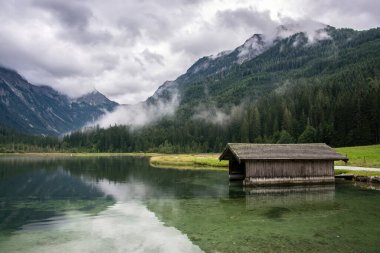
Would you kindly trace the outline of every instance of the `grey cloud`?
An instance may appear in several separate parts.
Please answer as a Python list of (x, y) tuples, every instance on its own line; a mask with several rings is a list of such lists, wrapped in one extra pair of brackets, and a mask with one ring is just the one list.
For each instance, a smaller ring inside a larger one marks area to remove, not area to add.
[(73, 30), (67, 29), (69, 30), (64, 31), (59, 34), (61, 38), (74, 41), (78, 43), (91, 44), (95, 45), (96, 44), (111, 42), (112, 38), (112, 35), (106, 31), (97, 31), (95, 32), (87, 30)]
[(273, 20), (270, 16), (269, 11), (260, 12), (252, 8), (244, 9), (246, 8), (239, 8), (241, 9), (232, 10), (218, 11), (216, 15), (217, 16), (217, 20), (219, 24), (230, 29), (234, 29), (243, 26), (250, 28), (253, 32), (258, 33), (264, 33), (269, 30), (279, 25), (279, 23)]
[[(313, 18), (318, 18), (324, 20), (326, 23), (340, 27), (346, 27), (360, 29), (366, 29), (374, 27), (378, 27), (380, 24), (380, 5), (378, 0), (347, 0), (343, 1), (329, 0), (323, 0), (319, 1), (312, 1), (307, 4), (308, 11)], [(301, 4), (305, 5), (306, 8), (306, 4)]]
[(79, 29), (83, 29), (86, 28), (92, 15), (92, 11), (79, 3), (81, 2), (71, 1), (72, 2), (66, 1), (57, 1), (39, 0), (34, 1), (35, 6), (52, 12), (52, 15), (56, 17), (60, 20), (62, 24), (67, 25), (65, 26), (75, 27)]
[(380, 20), (379, 14), (380, 10), (380, 6), (378, 0), (346, 0), (342, 3), (341, 1), (327, 0), (318, 1), (318, 4), (312, 4), (311, 7), (316, 11), (322, 11), (329, 12), (333, 11), (338, 12), (346, 14), (344, 15), (351, 14), (356, 16), (359, 14), (364, 13), (368, 15), (376, 16)]
[(42, 57), (43, 53), (43, 48), (38, 49), (30, 47), (24, 47), (15, 42), (16, 38), (10, 38), (6, 35), (0, 34), (0, 39), (2, 42), (0, 45), (0, 62), (5, 66), (11, 67), (17, 70), (26, 70), (30, 72), (41, 72), (41, 79), (45, 79), (42, 77), (45, 75), (54, 76), (58, 78), (67, 76), (80, 74), (82, 70), (78, 68), (78, 66), (74, 64), (67, 64), (63, 62), (51, 61)]
[(125, 40), (128, 44), (132, 44), (139, 40), (144, 36), (152, 40), (161, 41), (164, 39), (170, 39), (181, 27), (186, 25), (193, 20), (195, 15), (197, 15), (197, 6), (209, 1), (171, 0), (149, 1), (134, 1), (114, 0), (112, 5), (101, 0), (96, 3), (95, 8), (103, 13), (120, 29), (125, 33)]
[(185, 7), (191, 7), (198, 4), (207, 2), (209, 1), (201, 0), (160, 0), (156, 2), (163, 6), (174, 6), (179, 7), (185, 5)]
[(195, 34), (189, 34), (188, 37), (180, 37), (177, 41), (173, 41), (172, 46), (173, 51), (185, 51), (187, 54), (201, 56), (219, 52), (225, 50), (233, 49), (243, 43), (247, 38), (255, 33), (263, 33), (265, 34), (272, 33), (279, 24), (279, 23), (271, 19), (268, 11), (260, 12), (252, 8), (238, 8), (240, 9), (217, 11), (214, 19), (212, 23), (204, 22), (201, 31)]
[(66, 39), (64, 40), (74, 41), (78, 43), (93, 44), (109, 42), (112, 37), (110, 33), (104, 30), (100, 30), (92, 31), (89, 26), (90, 26), (91, 20), (94, 16), (90, 8), (78, 1), (77, 2), (71, 1), (60, 1), (56, 0), (51, 1), (47, 0), (34, 0), (34, 6), (43, 10), (51, 14), (52, 18), (57, 20), (62, 29), (60, 32), (57, 32), (61, 38)]
[(116, 54), (112, 54), (104, 53), (103, 54), (95, 55), (93, 58), (94, 61), (101, 62), (104, 68), (102, 69), (105, 71), (111, 70), (116, 68), (120, 62), (120, 56)]
[[(138, 57), (134, 57), (134, 61), (139, 64), (140, 67), (143, 68), (145, 67), (145, 65), (143, 61), (139, 59), (141, 58)], [(131, 72), (131, 74), (136, 74), (138, 73)]]
[[(52, 0), (19, 0), (15, 1), (0, 1), (0, 64), (16, 70), (33, 83), (44, 83), (72, 96), (77, 96), (96, 88), (111, 98), (123, 103), (133, 103), (143, 100), (150, 95), (166, 80), (171, 80), (184, 73), (189, 66), (202, 56), (216, 54), (221, 51), (236, 48), (254, 33), (267, 33), (281, 23), (297, 19), (305, 25), (302, 29), (311, 30), (315, 25), (305, 21), (310, 18), (338, 27), (346, 26), (362, 29), (378, 26), (380, 22), (380, 6), (376, 0), (348, 1), (337, 1), (329, 0), (313, 1), (294, 0), (286, 5), (274, 0), (263, 1), (219, 0), (127, 0), (90, 0), (74, 1)], [(276, 14), (271, 8), (271, 4), (283, 5), (285, 11), (289, 9), (288, 14), (273, 20)], [(292, 16), (292, 12), (301, 14)]]
[(130, 83), (127, 81), (123, 81), (122, 79), (118, 85), (113, 84), (112, 87), (111, 87), (104, 89), (104, 93), (105, 91), (108, 95), (115, 96), (119, 96), (120, 94), (120, 89), (123, 88), (123, 91), (127, 94), (136, 94), (140, 92), (141, 92), (141, 87), (135, 83)]
[(204, 31), (198, 34), (191, 34), (187, 37), (182, 37), (178, 39), (172, 43), (171, 47), (174, 52), (184, 52), (185, 55), (188, 55), (193, 58), (197, 56), (202, 57), (200, 56), (216, 53), (222, 50), (231, 48), (231, 39), (226, 37), (222, 34), (218, 34), (217, 30), (210, 30), (208, 31)]
[(129, 35), (129, 40), (133, 40), (144, 35), (154, 40), (161, 40), (170, 37), (175, 32), (179, 25), (187, 23), (192, 15), (193, 10), (184, 10), (180, 8), (176, 8), (176, 5), (172, 3), (170, 6), (164, 6), (158, 3), (152, 2), (142, 2), (131, 7), (135, 9), (131, 13), (127, 8), (128, 15), (121, 16), (118, 21), (118, 25), (124, 29)]
[(115, 24), (124, 32), (123, 41), (123, 42), (127, 42), (128, 45), (131, 45), (136, 43), (136, 41), (142, 34), (140, 30), (138, 20), (136, 20), (128, 18), (122, 18), (124, 19), (120, 20)]
[(148, 49), (146, 49), (141, 53), (143, 57), (146, 61), (153, 63), (156, 63), (162, 65), (164, 65), (164, 57), (162, 55), (152, 52)]

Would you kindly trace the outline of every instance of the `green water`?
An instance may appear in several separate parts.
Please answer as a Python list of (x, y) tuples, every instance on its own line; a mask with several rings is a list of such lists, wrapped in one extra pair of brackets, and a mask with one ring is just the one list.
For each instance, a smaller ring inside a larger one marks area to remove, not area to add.
[(226, 172), (214, 171), (160, 169), (150, 167), (147, 159), (123, 157), (105, 158), (41, 158), (3, 157), (0, 161), (0, 252), (229, 252), (380, 252), (380, 191), (341, 180), (334, 185), (258, 188), (244, 188), (237, 184), (229, 184)]

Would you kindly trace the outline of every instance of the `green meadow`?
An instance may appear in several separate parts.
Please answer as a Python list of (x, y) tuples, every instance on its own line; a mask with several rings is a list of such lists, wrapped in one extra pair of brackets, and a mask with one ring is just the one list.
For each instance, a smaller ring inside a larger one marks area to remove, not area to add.
[(380, 168), (380, 145), (372, 145), (368, 146), (358, 146), (350, 147), (336, 148), (335, 150), (340, 153), (347, 156), (349, 160), (347, 164), (341, 161), (335, 163), (335, 165), (341, 165), (354, 166), (363, 167), (376, 168)]

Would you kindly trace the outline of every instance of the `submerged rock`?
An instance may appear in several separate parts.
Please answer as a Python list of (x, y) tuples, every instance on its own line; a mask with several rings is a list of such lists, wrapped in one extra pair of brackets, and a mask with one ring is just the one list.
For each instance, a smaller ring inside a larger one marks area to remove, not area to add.
[(357, 175), (352, 178), (356, 181), (370, 183), (380, 183), (380, 176), (359, 176)]

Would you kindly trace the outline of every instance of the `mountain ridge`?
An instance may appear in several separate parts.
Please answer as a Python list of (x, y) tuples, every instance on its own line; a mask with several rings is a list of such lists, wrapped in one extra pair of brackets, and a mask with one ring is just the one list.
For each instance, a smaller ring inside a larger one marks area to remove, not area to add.
[(38, 86), (31, 84), (17, 72), (0, 66), (0, 121), (3, 126), (13, 128), (20, 131), (32, 134), (53, 135), (59, 135), (65, 132), (76, 130), (89, 122), (93, 122), (107, 111), (112, 111), (118, 104), (110, 100), (99, 92), (87, 94), (81, 97), (73, 99), (59, 92), (48, 86)]
[[(331, 26), (325, 26), (324, 29), (318, 29), (313, 32), (297, 32), (281, 39), (277, 36), (273, 39), (273, 44), (259, 54), (255, 54), (252, 58), (239, 64), (236, 61), (236, 54), (242, 46), (236, 48), (229, 53), (215, 59), (211, 59), (214, 62), (210, 62), (210, 57), (204, 57), (195, 62), (186, 73), (180, 76), (170, 83), (178, 88), (185, 86), (197, 86), (201, 83), (205, 86), (212, 86), (208, 91), (222, 91), (221, 87), (216, 87), (213, 82), (220, 83), (220, 79), (227, 79), (232, 78), (231, 83), (235, 83), (239, 79), (240, 81), (248, 78), (245, 77), (257, 75), (251, 78), (259, 80), (263, 72), (272, 73), (269, 77), (272, 81), (272, 85), (279, 82), (283, 82), (277, 73), (281, 72), (281, 68), (287, 68), (290, 66), (280, 66), (290, 63), (287, 62), (289, 58), (294, 58), (294, 63), (289, 71), (294, 72), (303, 65), (309, 65), (310, 72), (311, 76), (322, 68), (329, 70), (322, 64), (326, 61), (330, 61), (328, 66), (335, 61), (332, 57), (338, 57), (338, 54), (350, 48), (354, 48), (359, 45), (366, 42), (362, 38), (375, 39), (379, 36), (379, 29), (374, 28), (366, 31), (356, 31), (352, 29), (337, 29)], [(205, 65), (206, 63), (208, 67), (194, 73), (193, 69), (203, 69), (198, 65)], [(242, 71), (242, 69), (246, 69), (242, 76), (233, 76)], [(321, 63), (314, 63), (317, 57), (321, 59)], [(272, 60), (271, 66), (263, 62)], [(322, 51), (318, 52), (320, 46), (326, 47)], [(161, 87), (161, 93), (165, 94), (164, 87)], [(207, 78), (215, 80), (212, 81), (205, 81)], [(207, 94), (209, 98), (212, 92)], [(165, 86), (169, 89), (169, 84)], [(228, 89), (233, 87), (223, 87)], [(256, 34), (250, 38), (257, 36)], [(181, 96), (186, 98), (186, 95)]]
[[(305, 80), (331, 77), (336, 72), (349, 71), (352, 58), (358, 63), (370, 60), (376, 61), (377, 51), (373, 52), (376, 44), (380, 37), (380, 32), (379, 28), (366, 31), (356, 31), (352, 29), (339, 29), (329, 26), (306, 32), (301, 31), (297, 28), (290, 28), (283, 26), (278, 28), (277, 35), (265, 35), (255, 34), (249, 38), (240, 46), (232, 50), (221, 52), (214, 56), (206, 56), (199, 59), (183, 74), (173, 81), (167, 81), (158, 88), (153, 95), (142, 102), (149, 105), (162, 104), (157, 102), (171, 101), (173, 97), (178, 95), (180, 101), (174, 117), (181, 121), (187, 121), (193, 119), (199, 108), (212, 108), (220, 110), (226, 115), (229, 107), (238, 105), (245, 101), (252, 103), (276, 90), (286, 89), (288, 83), (295, 83)], [(45, 123), (45, 127), (51, 127), (47, 133), (52, 134), (61, 133), (77, 129), (89, 122), (94, 122), (106, 111), (110, 111), (116, 107), (116, 102), (107, 107), (108, 100), (104, 95), (94, 92), (92, 98), (89, 93), (75, 101), (69, 101), (70, 107), (75, 107), (76, 116), (70, 117), (63, 117), (58, 114), (54, 118), (65, 126), (57, 129)], [(41, 88), (51, 100), (60, 95), (54, 92)], [(238, 56), (242, 52), (248, 57), (240, 62)], [(17, 82), (27, 82), (18, 74), (20, 78)], [(0, 82), (0, 97), (3, 92)], [(64, 105), (67, 100), (58, 100)], [(363, 44), (370, 49), (362, 49)], [(50, 113), (55, 114), (53, 107)], [(22, 130), (28, 127), (24, 124)], [(66, 112), (73, 112), (71, 108)], [(6, 119), (12, 121), (11, 116)], [(283, 32), (285, 35), (277, 36)], [(80, 124), (77, 122), (80, 117)], [(38, 132), (43, 132), (43, 128)]]
[[(200, 79), (226, 72), (232, 67), (242, 65), (250, 61), (264, 53), (269, 49), (275, 46), (282, 41), (297, 36), (304, 39), (304, 44), (313, 44), (313, 43), (331, 39), (328, 33), (336, 29), (334, 27), (315, 22), (305, 25), (307, 26), (315, 27), (312, 30), (297, 23), (290, 23), (278, 26), (275, 30), (269, 34), (254, 34), (250, 37), (241, 45), (231, 50), (227, 50), (220, 52), (215, 55), (205, 56), (200, 58), (187, 69), (185, 73), (179, 76), (174, 81), (167, 81), (159, 87), (153, 95), (146, 100), (150, 103), (160, 97), (158, 93), (164, 94), (164, 100), (170, 95), (170, 91), (180, 87), (184, 83), (195, 82)], [(165, 91), (166, 87), (169, 91)]]

